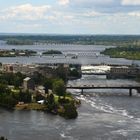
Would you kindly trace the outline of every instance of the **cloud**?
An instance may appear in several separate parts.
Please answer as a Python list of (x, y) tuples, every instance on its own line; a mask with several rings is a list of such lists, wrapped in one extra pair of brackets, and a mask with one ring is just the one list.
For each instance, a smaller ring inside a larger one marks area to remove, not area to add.
[(135, 11), (133, 12), (129, 12), (128, 15), (131, 16), (136, 17), (140, 17), (140, 11)]
[(86, 8), (90, 7), (88, 8), (93, 7), (100, 6), (98, 7), (103, 6), (107, 6), (107, 7), (114, 4), (115, 3), (117, 2), (114, 0), (70, 0), (70, 4), (73, 5), (84, 7), (88, 7)]
[(69, 4), (70, 1), (68, 0), (60, 0), (58, 1), (59, 5), (65, 5)]
[(140, 5), (140, 0), (122, 0), (122, 5), (131, 5), (136, 6)]
[[(83, 12), (83, 16), (88, 17), (93, 17), (105, 15), (102, 13), (101, 13), (94, 11), (89, 11), (84, 13)], [(81, 16), (82, 16), (82, 15), (81, 14)]]
[[(21, 5), (10, 7), (1, 11), (0, 14), (1, 12), (0, 17), (0, 19), (7, 20), (11, 19), (24, 20), (38, 20), (44, 18), (44, 17), (46, 13), (51, 7), (50, 5), (36, 6), (34, 6), (30, 4), (23, 4), (25, 5)], [(3, 15), (5, 16), (2, 16)]]
[(110, 12), (110, 13), (115, 11), (116, 13), (117, 9), (119, 12), (118, 7), (121, 6), (120, 1), (122, 0), (69, 0), (69, 2), (68, 6), (71, 8), (73, 8), (73, 9), (78, 11), (79, 10), (86, 10), (88, 9), (93, 10), (97, 12)]
[(10, 6), (6, 8), (0, 9), (0, 30), (2, 31), (6, 30), (26, 32), (45, 32), (45, 28), (48, 33), (54, 32), (59, 33), (74, 33), (78, 32), (83, 33), (123, 33), (127, 32), (131, 33), (131, 31), (135, 33), (139, 33), (140, 29), (134, 27), (139, 26), (140, 20), (140, 8), (139, 1), (133, 0), (76, 0), (57, 0), (53, 3), (49, 3), (52, 5), (34, 5), (33, 3)]
[(124, 12), (128, 12), (138, 10), (140, 9), (140, 0), (69, 0), (69, 4), (68, 4), (71, 9), (72, 7), (75, 11), (77, 8), (77, 10), (81, 9), (83, 10), (88, 9), (92, 10), (91, 9), (97, 12), (110, 13)]

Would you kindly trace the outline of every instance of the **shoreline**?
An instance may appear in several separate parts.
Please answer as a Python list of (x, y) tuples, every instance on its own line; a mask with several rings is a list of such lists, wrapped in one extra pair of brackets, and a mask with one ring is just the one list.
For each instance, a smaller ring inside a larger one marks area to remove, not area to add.
[[(48, 111), (47, 109), (47, 105), (43, 104), (35, 103), (27, 103), (23, 104), (17, 104), (13, 107), (10, 107), (3, 104), (0, 104), (0, 108), (7, 109), (5, 110), (18, 111), (33, 111), (31, 110), (37, 111), (41, 111), (46, 112), (53, 115), (58, 115), (66, 119), (75, 119), (78, 117), (78, 113), (76, 118), (69, 118), (69, 117), (64, 115), (65, 109), (64, 111), (64, 106), (68, 104), (69, 103), (67, 103), (63, 105), (59, 105), (57, 109), (57, 110)], [(77, 112), (77, 108), (79, 108), (81, 104), (81, 100), (74, 97), (72, 97), (72, 101), (70, 101), (70, 105), (74, 100), (74, 106)]]

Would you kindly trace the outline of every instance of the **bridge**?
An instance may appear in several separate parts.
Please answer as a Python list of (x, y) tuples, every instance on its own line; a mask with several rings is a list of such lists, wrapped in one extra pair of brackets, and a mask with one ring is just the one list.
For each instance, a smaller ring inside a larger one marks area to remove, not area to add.
[(128, 89), (129, 91), (129, 96), (132, 96), (132, 90), (134, 89), (138, 91), (139, 93), (140, 91), (140, 86), (132, 86), (128, 85), (114, 86), (105, 86), (101, 85), (99, 86), (91, 85), (87, 85), (75, 86), (69, 85), (65, 88), (70, 89), (80, 89), (81, 90), (81, 94), (85, 93), (84, 92), (84, 90), (91, 89)]

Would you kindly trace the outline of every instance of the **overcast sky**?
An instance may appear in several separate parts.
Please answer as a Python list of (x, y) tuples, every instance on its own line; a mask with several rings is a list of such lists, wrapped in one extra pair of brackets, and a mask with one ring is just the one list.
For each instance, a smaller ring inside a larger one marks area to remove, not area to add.
[(140, 34), (140, 0), (0, 0), (0, 33), (32, 33), (63, 34)]

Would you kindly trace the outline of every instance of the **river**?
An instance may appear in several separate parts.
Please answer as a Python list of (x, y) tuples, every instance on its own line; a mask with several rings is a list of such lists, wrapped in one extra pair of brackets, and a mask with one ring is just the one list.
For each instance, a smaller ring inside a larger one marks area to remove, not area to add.
[[(85, 90), (84, 95), (80, 95), (80, 90), (70, 90), (74, 95), (77, 98), (81, 99), (82, 103), (78, 110), (79, 115), (77, 119), (73, 120), (66, 120), (63, 118), (58, 116), (54, 116), (41, 111), (11, 111), (0, 108), (0, 136), (6, 136), (10, 140), (140, 140), (140, 95), (133, 89), (133, 96), (129, 97), (128, 90), (123, 90), (118, 89), (114, 90), (99, 90)], [(71, 81), (67, 84), (79, 85), (77, 84), (102, 84), (104, 85), (109, 84), (114, 85), (125, 84), (134, 85), (138, 85), (140, 84), (132, 80), (123, 80), (119, 79), (115, 80), (108, 80), (103, 76), (84, 75), (81, 79)], [(78, 49), (71, 46), (68, 50), (75, 50), (76, 53), (81, 50), (83, 52), (84, 50), (88, 51), (95, 49), (100, 46), (78, 46)], [(84, 56), (79, 60), (83, 63), (83, 62), (87, 64), (87, 60), (91, 59), (91, 62), (95, 62), (92, 60), (101, 59), (96, 57), (88, 58)], [(13, 57), (11, 61), (10, 58), (0, 58), (0, 61), (9, 63), (17, 59)], [(123, 59), (117, 59), (117, 62), (125, 64), (133, 62), (128, 60)], [(26, 58), (29, 62), (38, 61), (37, 59), (43, 59), (36, 56), (32, 61), (32, 58)], [(17, 61), (26, 62), (24, 58), (20, 57)], [(107, 57), (111, 62), (116, 63), (116, 60), (111, 58)], [(67, 46), (60, 46), (58, 47), (66, 49)], [(47, 48), (43, 46), (44, 50)], [(59, 59), (56, 60), (59, 61)]]
[[(134, 89), (132, 98), (128, 96), (128, 90), (113, 90), (115, 91), (109, 90), (105, 91), (101, 90), (90, 90), (84, 91), (84, 95), (80, 95), (80, 90), (70, 90), (74, 95), (82, 101), (82, 105), (78, 109), (79, 115), (77, 119), (73, 120), (66, 120), (58, 116), (54, 116), (40, 111), (11, 111), (0, 108), (0, 135), (4, 135), (10, 140), (47, 140), (45, 139), (52, 140), (103, 140), (135, 140), (140, 139), (140, 96)], [(88, 84), (92, 82), (95, 84), (96, 80), (101, 84), (110, 83), (114, 84), (118, 83), (122, 84), (124, 83), (137, 85), (136, 81), (126, 80), (107, 80), (103, 77), (97, 76), (91, 76), (84, 75), (80, 80), (69, 81), (69, 84), (77, 84), (81, 83)]]
[[(27, 49), (37, 51), (37, 55), (36, 56), (24, 57), (2, 57), (0, 58), (0, 62), (7, 63), (21, 63), (25, 64), (34, 63), (64, 63), (81, 64), (85, 65), (90, 64), (99, 64), (103, 63), (112, 64), (119, 64), (121, 65), (126, 64), (130, 65), (133, 63), (140, 65), (140, 61), (135, 60), (135, 61), (125, 59), (121, 58), (111, 58), (108, 56), (101, 55), (100, 52), (104, 50), (105, 50), (105, 48), (115, 47), (113, 46), (94, 45), (62, 45), (64, 44), (56, 45), (51, 44), (45, 45), (17, 45), (7, 45), (5, 42), (1, 41), (0, 42), (0, 49), (14, 49), (25, 50)], [(41, 56), (39, 55), (43, 53), (42, 52), (53, 49), (51, 50), (57, 50), (61, 51), (64, 55), (48, 56)], [(72, 59), (68, 54), (71, 54), (78, 55), (78, 58), (76, 59)], [(68, 55), (67, 57), (64, 56)]]

